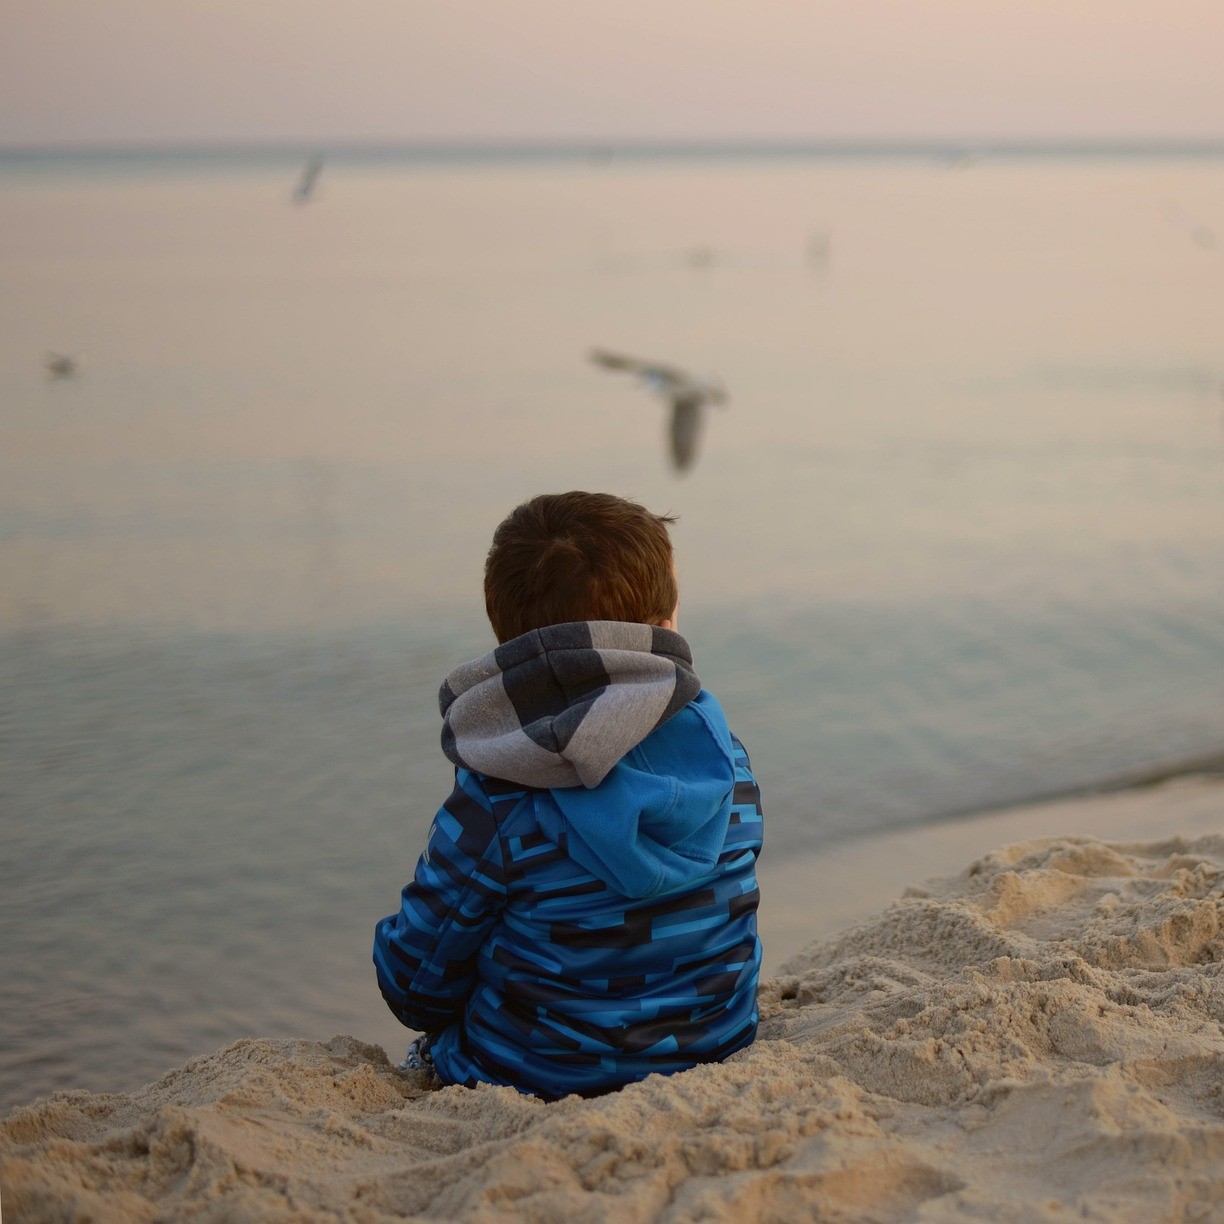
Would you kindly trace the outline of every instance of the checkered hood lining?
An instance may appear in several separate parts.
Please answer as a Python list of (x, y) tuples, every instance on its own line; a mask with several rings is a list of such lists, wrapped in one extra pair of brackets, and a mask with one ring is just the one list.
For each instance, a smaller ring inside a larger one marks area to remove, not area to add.
[(440, 689), (439, 700), (443, 718), (442, 749), (451, 762), (475, 772), (540, 789), (598, 786), (618, 760), (696, 697), (701, 690), (686, 640), (674, 631), (637, 623), (594, 621), (561, 624), (531, 631), (452, 671)]

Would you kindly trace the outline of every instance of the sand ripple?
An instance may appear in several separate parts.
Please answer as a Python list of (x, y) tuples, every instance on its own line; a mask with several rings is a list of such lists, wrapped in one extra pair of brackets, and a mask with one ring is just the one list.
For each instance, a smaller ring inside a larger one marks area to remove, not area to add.
[(61, 1094), (12, 1113), (0, 1127), (0, 1184), (6, 1220), (378, 1221), (407, 1218), (571, 1224), (589, 1221), (843, 1221), (1224, 1220), (1224, 837), (1129, 846), (1068, 837), (1007, 847), (976, 861), (958, 876), (912, 890), (875, 920), (800, 954), (762, 988), (763, 1031), (757, 1044), (722, 1065), (644, 1082), (605, 1099), (544, 1104), (505, 1089), (431, 1090), (422, 1077), (396, 1074), (380, 1049), (343, 1036), (329, 1042), (248, 1040), (190, 1063), (135, 1094)]

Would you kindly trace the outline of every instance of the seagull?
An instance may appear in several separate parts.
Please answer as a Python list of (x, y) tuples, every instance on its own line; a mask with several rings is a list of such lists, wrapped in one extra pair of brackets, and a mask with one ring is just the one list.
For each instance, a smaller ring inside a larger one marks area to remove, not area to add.
[(725, 389), (720, 385), (697, 379), (677, 368), (596, 349), (591, 352), (590, 359), (595, 363), (609, 369), (627, 371), (638, 375), (646, 386), (670, 402), (672, 409), (669, 428), (671, 458), (673, 466), (678, 472), (687, 470), (694, 461), (698, 436), (702, 421), (702, 410), (707, 404), (724, 405), (728, 399)]
[(962, 149), (948, 152), (945, 156), (945, 164), (949, 170), (967, 170), (977, 164), (981, 158), (980, 154), (970, 149)]
[(55, 380), (75, 377), (79, 369), (77, 359), (71, 355), (52, 352), (48, 352), (44, 361), (44, 366), (51, 380)]
[(1217, 244), (1216, 234), (1208, 225), (1188, 214), (1174, 204), (1165, 208), (1165, 219), (1184, 232), (1197, 247), (1206, 250), (1214, 250)]
[(827, 269), (830, 260), (831, 250), (831, 234), (827, 231), (815, 231), (810, 234), (807, 247), (807, 260), (810, 267), (819, 270)]
[(310, 159), (303, 171), (292, 195), (293, 202), (299, 205), (303, 205), (310, 201), (314, 193), (316, 182), (323, 166), (323, 157), (316, 155)]

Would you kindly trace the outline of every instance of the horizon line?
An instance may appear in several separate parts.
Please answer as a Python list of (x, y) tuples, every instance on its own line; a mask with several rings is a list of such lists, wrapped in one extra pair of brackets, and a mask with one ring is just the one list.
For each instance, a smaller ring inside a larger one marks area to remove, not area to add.
[(1224, 135), (1214, 137), (1029, 136), (1025, 137), (805, 137), (675, 138), (525, 137), (313, 140), (302, 138), (211, 139), (180, 141), (162, 140), (0, 143), (0, 161), (35, 161), (59, 158), (232, 158), (277, 156), (392, 157), (447, 160), (512, 158), (587, 159), (671, 156), (872, 155), (957, 157), (1044, 156), (1215, 156), (1224, 155)]

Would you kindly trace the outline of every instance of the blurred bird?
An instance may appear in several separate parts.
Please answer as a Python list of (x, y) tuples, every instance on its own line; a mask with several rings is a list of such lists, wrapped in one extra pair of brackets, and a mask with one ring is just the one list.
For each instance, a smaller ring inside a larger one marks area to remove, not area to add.
[(813, 270), (822, 271), (827, 270), (830, 260), (831, 250), (831, 234), (827, 231), (814, 231), (809, 236), (807, 247), (807, 263)]
[(945, 156), (945, 166), (951, 170), (967, 170), (976, 165), (981, 159), (981, 154), (969, 149), (963, 149), (948, 152)]
[(677, 471), (687, 470), (693, 463), (703, 416), (702, 410), (707, 404), (724, 405), (728, 399), (725, 389), (720, 385), (697, 379), (681, 370), (654, 362), (646, 361), (597, 349), (591, 352), (590, 358), (594, 363), (609, 369), (625, 371), (638, 375), (646, 386), (669, 402), (672, 410), (669, 425), (670, 454), (673, 466)]
[(45, 357), (44, 366), (51, 380), (70, 378), (75, 377), (79, 370), (77, 358), (67, 354), (49, 352)]
[(323, 158), (319, 156), (313, 156), (305, 167), (297, 184), (294, 189), (292, 197), (294, 204), (305, 205), (313, 196), (317, 180), (323, 166)]
[(1186, 234), (1195, 245), (1204, 250), (1215, 250), (1217, 243), (1216, 233), (1207, 224), (1188, 214), (1175, 203), (1164, 209), (1166, 220)]

